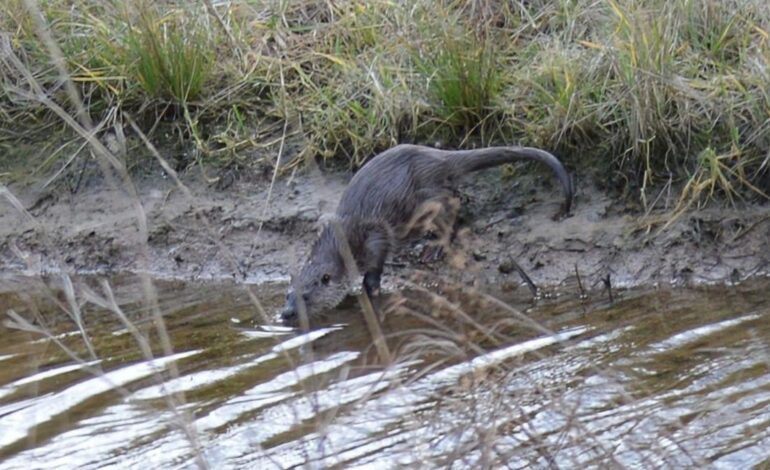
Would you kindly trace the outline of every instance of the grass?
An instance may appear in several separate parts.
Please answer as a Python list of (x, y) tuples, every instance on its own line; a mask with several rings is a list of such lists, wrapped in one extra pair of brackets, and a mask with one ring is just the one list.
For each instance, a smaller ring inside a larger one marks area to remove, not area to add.
[[(449, 147), (520, 143), (555, 150), (570, 166), (647, 205), (659, 187), (674, 185), (686, 206), (697, 181), (713, 179), (714, 185), (698, 193), (698, 202), (760, 197), (770, 192), (767, 170), (770, 124), (769, 62), (770, 12), (760, 0), (540, 1), (509, 4), (488, 1), (328, 2), (235, 1), (216, 5), (206, 2), (183, 6), (174, 2), (110, 2), (53, 0), (42, 3), (44, 20), (63, 52), (66, 69), (80, 90), (91, 119), (98, 122), (114, 115), (108, 126), (125, 126), (122, 115), (130, 116), (161, 147), (171, 134), (176, 144), (193, 147), (191, 162), (214, 168), (234, 164), (247, 169), (263, 161), (274, 165), (279, 148), (291, 149), (281, 160), (295, 165), (320, 158), (338, 166), (360, 166), (372, 154), (400, 142), (440, 143)], [(60, 144), (77, 139), (33, 93), (20, 73), (3, 60), (0, 147), (8, 149), (43, 138)], [(0, 24), (11, 47), (53, 101), (66, 106), (60, 79), (23, 0), (12, 0)], [(731, 155), (718, 161), (723, 178), (703, 169), (704, 154)], [(31, 155), (29, 167), (44, 172), (58, 163)], [(0, 161), (0, 173), (6, 179), (17, 174), (10, 162)], [(128, 132), (134, 155), (143, 145)], [(71, 156), (62, 151), (58, 159), (65, 161)]]
[(477, 37), (473, 32), (465, 31), (453, 26), (454, 22), (439, 26), (440, 36), (426, 46), (415, 48), (413, 60), (425, 83), (429, 102), (440, 123), (461, 133), (459, 137), (478, 131), (495, 112), (494, 103), (501, 89), (501, 73), (497, 60), (497, 53), (487, 37)]
[(177, 12), (166, 18), (160, 18), (154, 7), (145, 7), (138, 19), (137, 24), (129, 27), (125, 42), (127, 61), (132, 65), (128, 70), (130, 78), (140, 85), (144, 93), (150, 98), (163, 99), (185, 106), (201, 97), (203, 86), (212, 71), (212, 65), (214, 57), (212, 46), (208, 44), (208, 37), (203, 28)]
[[(766, 17), (760, 3), (626, 2), (531, 2), (524, 6), (483, 2), (410, 3), (234, 2), (214, 8), (210, 2), (183, 9), (170, 2), (157, 4), (52, 0), (42, 5), (42, 22), (32, 1), (11, 0), (3, 28), (11, 32), (1, 38), (3, 95), (0, 99), (0, 146), (13, 149), (45, 138), (43, 149), (55, 149), (18, 164), (42, 172), (58, 166), (53, 178), (76, 159), (85, 159), (84, 146), (131, 199), (141, 248), (138, 264), (143, 306), (164, 355), (173, 353), (171, 337), (149, 270), (148, 218), (127, 168), (128, 155), (142, 145), (193, 205), (194, 197), (156, 147), (167, 139), (159, 129), (171, 128), (195, 147), (196, 163), (208, 168), (235, 162), (249, 168), (251, 154), (274, 163), (288, 146), (295, 165), (316, 157), (356, 166), (378, 149), (403, 141), (443, 140), (446, 145), (490, 144), (517, 141), (557, 149), (573, 166), (602, 175), (620, 176), (618, 187), (645, 200), (650, 188), (675, 181), (682, 187), (674, 214), (718, 198), (766, 197), (764, 169), (767, 158)], [(465, 293), (445, 290), (441, 296), (412, 284), (427, 300), (418, 304), (394, 303), (428, 325), (414, 331), (415, 341), (390, 349), (369, 305), (363, 305), (373, 347), (386, 365), (402, 352), (434, 354), (442, 367), (447, 360), (466, 360), (512, 339), (509, 329), (551, 334), (550, 328), (482, 293), (472, 292), (474, 301), (467, 313), (452, 299)], [(470, 370), (446, 396), (463, 418), (451, 433), (460, 436), (471, 430), (472, 446), (502, 463), (509, 457), (489, 451), (490, 436), (510, 434), (495, 418), (511, 415), (505, 426), (519, 427), (532, 412), (503, 401), (516, 371), (496, 364), (486, 370)], [(106, 281), (97, 289), (78, 288), (69, 278), (64, 260), (53, 259), (62, 269), (64, 301), (56, 298), (79, 332), (89, 357), (110, 356), (87, 327), (81, 307), (91, 304), (114, 315), (134, 337), (136, 349), (148, 359), (156, 354), (148, 337), (128, 320)], [(200, 467), (209, 467), (183, 394), (168, 396), (167, 407), (176, 414)], [(11, 312), (11, 327), (54, 339), (43, 323)], [(602, 458), (613, 453), (576, 420), (564, 430), (584, 436)], [(492, 304), (506, 315), (489, 327), (475, 318)], [(343, 408), (335, 405), (312, 423), (323, 430)], [(545, 447), (536, 433), (531, 440), (545, 461), (564, 446)], [(2, 184), (0, 192), (24, 218), (35, 220)], [(243, 286), (255, 311), (268, 323), (265, 309), (247, 285)], [(202, 208), (196, 209), (199, 230), (216, 233)], [(462, 461), (468, 450), (457, 447), (437, 462)], [(218, 251), (239, 271), (237, 260), (223, 243)], [(495, 401), (491, 414), (478, 419), (489, 396)], [(415, 415), (430, 425), (433, 417), (420, 408)], [(173, 364), (168, 372), (178, 378), (184, 375)], [(428, 375), (435, 366), (431, 363), (418, 373)], [(78, 354), (56, 343), (75, 360)], [(392, 383), (394, 389), (419, 382)], [(559, 388), (552, 402), (561, 407)], [(46, 246), (53, 246), (40, 226)], [(635, 402), (623, 392), (624, 403)], [(13, 173), (0, 168), (2, 178)]]

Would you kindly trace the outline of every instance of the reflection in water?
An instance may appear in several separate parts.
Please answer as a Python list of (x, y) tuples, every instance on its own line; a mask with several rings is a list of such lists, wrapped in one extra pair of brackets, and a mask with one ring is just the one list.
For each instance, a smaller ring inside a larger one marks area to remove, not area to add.
[[(379, 364), (369, 335), (352, 302), (324, 324), (305, 334), (266, 325), (251, 326), (254, 313), (242, 286), (159, 283), (160, 305), (176, 353), (145, 361), (132, 335), (111, 314), (85, 304), (84, 321), (98, 358), (78, 363), (62, 350), (88, 359), (82, 337), (57, 303), (57, 292), (31, 280), (32, 288), (0, 294), (0, 307), (38, 318), (56, 340), (12, 329), (0, 330), (0, 460), (2, 468), (194, 467), (203, 461), (213, 468), (284, 468), (308, 464), (322, 468), (418, 468), (641, 467), (693, 467), (744, 468), (769, 464), (770, 432), (770, 302), (767, 282), (730, 288), (717, 287), (625, 293), (612, 307), (600, 298), (593, 303), (569, 298), (534, 307), (519, 301), (527, 316), (468, 290), (443, 288), (441, 297), (418, 288), (381, 300), (379, 310), (386, 313), (383, 328), (396, 361), (390, 365)], [(139, 292), (127, 277), (115, 280), (119, 304), (157, 351), (161, 351)], [(280, 302), (281, 286), (265, 287), (260, 293), (268, 307)]]

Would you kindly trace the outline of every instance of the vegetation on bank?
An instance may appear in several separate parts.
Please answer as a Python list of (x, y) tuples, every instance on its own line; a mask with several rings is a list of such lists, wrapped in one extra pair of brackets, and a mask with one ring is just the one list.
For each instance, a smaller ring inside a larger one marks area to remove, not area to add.
[[(526, 2), (487, 0), (322, 1), (248, 0), (179, 2), (175, 1), (8, 0), (0, 17), (0, 79), (4, 90), (0, 98), (0, 175), (10, 176), (13, 160), (30, 172), (52, 171), (88, 158), (82, 139), (51, 106), (52, 101), (74, 116), (85, 111), (101, 138), (125, 134), (134, 149), (123, 158), (138, 158), (141, 140), (132, 138), (131, 120), (155, 143), (173, 141), (188, 149), (177, 165), (199, 164), (251, 168), (262, 162), (283, 164), (319, 158), (357, 166), (375, 152), (401, 142), (440, 143), (447, 147), (519, 143), (553, 150), (579, 172), (593, 172), (610, 187), (639, 197), (647, 207), (672, 188), (679, 190), (678, 208), (686, 208), (715, 198), (764, 197), (770, 190), (770, 12), (764, 0), (535, 0)], [(72, 89), (85, 104), (82, 112), (73, 104)], [(69, 91), (61, 75), (64, 69), (75, 86)], [(51, 33), (54, 45), (41, 34), (41, 25)], [(55, 61), (59, 48), (63, 63)]]

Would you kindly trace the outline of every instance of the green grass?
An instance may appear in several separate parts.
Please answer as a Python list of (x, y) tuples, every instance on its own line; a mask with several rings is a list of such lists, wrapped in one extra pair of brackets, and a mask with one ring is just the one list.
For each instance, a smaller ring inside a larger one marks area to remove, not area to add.
[(431, 31), (439, 30), (439, 36), (417, 44), (413, 52), (413, 61), (426, 84), (427, 97), (433, 112), (442, 124), (465, 134), (472, 134), (482, 126), (496, 112), (494, 105), (501, 88), (501, 69), (498, 63), (499, 52), (488, 37), (479, 37), (473, 32), (454, 27), (456, 19), (442, 24), (428, 24), (424, 35), (428, 36)]
[[(129, 113), (161, 145), (166, 133), (195, 148), (196, 161), (209, 167), (236, 163), (246, 170), (261, 160), (273, 163), (282, 143), (295, 165), (312, 158), (358, 167), (376, 152), (400, 142), (441, 143), (447, 147), (520, 143), (554, 150), (571, 166), (648, 205), (663, 185), (681, 189), (679, 206), (762, 197), (770, 191), (767, 169), (770, 134), (770, 11), (762, 0), (609, 0), (601, 2), (574, 0), (520, 2), (411, 0), (406, 2), (234, 1), (216, 7), (216, 16), (199, 3), (49, 0), (41, 4), (45, 19), (65, 55), (67, 69), (80, 90), (94, 122)], [(0, 98), (0, 147), (14, 147), (17, 141), (36, 138), (36, 128), (63, 140), (73, 138), (46, 107), (18, 92), (29, 89), (20, 71), (3, 64), (2, 82), (6, 91)], [(22, 0), (12, 0), (0, 22), (15, 52), (56, 102), (66, 106), (57, 74)], [(173, 132), (149, 132), (171, 127)]]
[(211, 74), (214, 56), (214, 52), (205, 29), (179, 12), (173, 13), (166, 17), (160, 17), (153, 7), (147, 7), (140, 14), (136, 24), (128, 28), (124, 43), (129, 79), (138, 83), (149, 98), (162, 99), (185, 105), (200, 98), (203, 92), (203, 86)]

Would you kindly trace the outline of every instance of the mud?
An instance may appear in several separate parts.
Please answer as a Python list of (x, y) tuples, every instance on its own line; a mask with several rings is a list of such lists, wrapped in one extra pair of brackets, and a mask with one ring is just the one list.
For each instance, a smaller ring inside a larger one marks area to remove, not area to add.
[[(270, 180), (236, 181), (224, 190), (206, 183), (201, 175), (189, 174), (184, 179), (193, 196), (191, 200), (166, 177), (145, 178), (136, 182), (148, 223), (149, 243), (144, 245), (138, 229), (135, 206), (125, 192), (100, 183), (71, 194), (65, 191), (40, 191), (36, 185), (10, 188), (32, 217), (23, 217), (8, 201), (0, 197), (0, 271), (35, 275), (64, 269), (81, 273), (151, 272), (158, 277), (177, 279), (229, 279), (249, 283), (286, 280), (305, 255), (325, 215), (332, 213), (350, 175), (341, 173), (313, 174), (280, 177), (270, 192)], [(541, 175), (527, 170), (525, 175), (511, 180), (494, 169), (472, 176), (462, 188), (464, 229), (457, 246), (441, 261), (424, 264), (417, 259), (418, 246), (406, 250), (386, 265), (385, 288), (417, 271), (433, 272), (461, 282), (505, 288), (518, 286), (523, 282), (510, 261), (516, 261), (538, 286), (580, 291), (603, 288), (608, 275), (611, 286), (647, 286), (659, 284), (730, 283), (768, 274), (770, 263), (770, 211), (767, 205), (744, 205), (739, 208), (712, 208), (690, 212), (661, 233), (659, 221), (666, 217), (665, 208), (647, 215), (584, 182), (580, 185), (572, 217), (553, 221), (562, 198), (560, 190)]]

